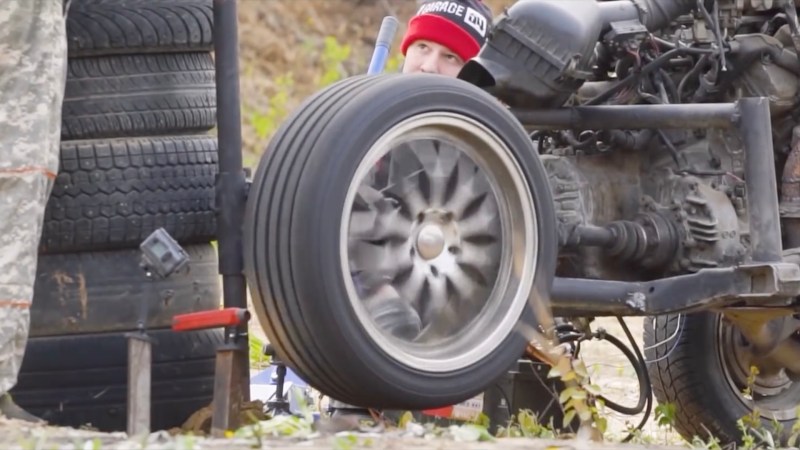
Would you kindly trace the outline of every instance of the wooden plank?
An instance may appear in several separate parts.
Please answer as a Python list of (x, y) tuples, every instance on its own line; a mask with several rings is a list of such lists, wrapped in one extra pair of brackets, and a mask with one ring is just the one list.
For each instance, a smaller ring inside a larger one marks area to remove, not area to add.
[(145, 338), (129, 335), (128, 340), (128, 392), (127, 431), (129, 436), (148, 434), (150, 430), (151, 378), (151, 343)]

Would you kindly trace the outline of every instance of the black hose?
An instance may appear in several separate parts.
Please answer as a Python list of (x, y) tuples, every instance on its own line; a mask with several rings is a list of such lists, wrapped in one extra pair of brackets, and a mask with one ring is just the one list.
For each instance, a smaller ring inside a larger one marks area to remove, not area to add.
[[(636, 367), (637, 376), (642, 375), (644, 379), (643, 384), (640, 377), (640, 394), (646, 398), (645, 412), (640, 422), (635, 429), (640, 430), (643, 428), (649, 418), (652, 408), (652, 386), (650, 377), (646, 367), (646, 362), (627, 325), (621, 317), (617, 316), (617, 319), (626, 335), (634, 351), (639, 362)], [(631, 432), (622, 442), (627, 442), (635, 436)]]
[(683, 91), (688, 81), (698, 76), (700, 72), (705, 66), (709, 59), (709, 55), (707, 54), (701, 57), (697, 63), (681, 80), (678, 86), (678, 98), (677, 103), (683, 103), (682, 97)]
[(668, 62), (672, 57), (684, 53), (684, 49), (678, 48), (668, 51), (641, 68), (640, 72), (634, 72), (604, 92), (587, 101), (584, 105), (588, 106), (600, 104), (608, 100), (618, 93), (638, 80), (641, 76), (645, 76), (658, 69)]
[(635, 369), (640, 387), (639, 399), (635, 407), (624, 406), (610, 400), (602, 395), (598, 395), (598, 398), (604, 401), (604, 404), (613, 410), (626, 415), (637, 415), (645, 409), (649, 392), (649, 384), (645, 385), (646, 380), (644, 366), (639, 363), (636, 356), (621, 340), (610, 334), (600, 333), (595, 336), (596, 338), (607, 341), (619, 349), (626, 357)]
[(714, 53), (718, 53), (712, 49), (681, 46), (680, 43), (674, 43), (663, 39), (656, 36), (651, 36), (654, 42), (669, 49), (673, 49), (680, 48), (684, 50), (686, 54), (703, 55)]

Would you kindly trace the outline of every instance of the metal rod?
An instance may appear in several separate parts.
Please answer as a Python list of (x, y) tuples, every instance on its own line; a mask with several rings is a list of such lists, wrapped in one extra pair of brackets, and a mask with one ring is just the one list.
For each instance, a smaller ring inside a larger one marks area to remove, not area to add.
[(718, 103), (712, 104), (639, 105), (615, 105), (583, 106), (550, 110), (511, 110), (517, 118), (526, 128), (542, 130), (565, 129), (588, 129), (597, 130), (663, 128), (729, 128), (735, 126), (737, 115), (737, 103)]
[(768, 99), (763, 98), (744, 98), (738, 101), (741, 117), (739, 124), (739, 130), (745, 149), (745, 177), (750, 230), (751, 258), (753, 262), (776, 262), (782, 260), (782, 245), (777, 184), (773, 149), (771, 120)]
[[(247, 308), (246, 283), (243, 271), (243, 221), (246, 197), (246, 178), (243, 168), (239, 78), (237, 4), (236, 0), (214, 0), (214, 36), (219, 164), (219, 170), (216, 186), (217, 219), (219, 251), (219, 272), (222, 276), (223, 290), (223, 302), (225, 307)], [(236, 358), (236, 364), (241, 365), (235, 373), (242, 375), (240, 382), (244, 401), (249, 401), (249, 381), (247, 375), (247, 324), (237, 327), (238, 343), (245, 356)]]

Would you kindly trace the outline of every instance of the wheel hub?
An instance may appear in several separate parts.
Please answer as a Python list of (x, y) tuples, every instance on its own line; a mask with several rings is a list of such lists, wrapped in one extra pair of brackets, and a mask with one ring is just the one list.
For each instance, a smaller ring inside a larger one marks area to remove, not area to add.
[[(800, 396), (800, 386), (789, 378), (785, 370), (772, 364), (763, 364), (762, 357), (744, 337), (739, 329), (732, 324), (720, 320), (718, 324), (717, 345), (727, 383), (745, 405), (749, 408), (758, 407), (765, 419), (792, 420), (796, 418), (795, 412), (797, 405), (797, 400)], [(751, 373), (751, 365), (759, 369), (756, 374)], [(744, 395), (745, 389), (750, 391), (749, 397)]]
[(519, 278), (518, 273), (535, 273), (537, 247), (536, 218), (528, 188), (503, 142), (469, 119), (437, 113), (412, 119), (383, 136), (368, 152), (356, 173), (348, 198), (351, 206), (342, 231), (342, 264), (354, 283), (350, 290), (351, 300), (367, 331), (379, 346), (405, 364), (426, 370), (449, 371), (483, 358), (487, 351), (511, 333), (527, 301), (531, 277)]
[(445, 247), (445, 234), (441, 226), (434, 224), (426, 224), (418, 231), (416, 241), (416, 247), (419, 254), (424, 260), (432, 260), (438, 257), (443, 251)]

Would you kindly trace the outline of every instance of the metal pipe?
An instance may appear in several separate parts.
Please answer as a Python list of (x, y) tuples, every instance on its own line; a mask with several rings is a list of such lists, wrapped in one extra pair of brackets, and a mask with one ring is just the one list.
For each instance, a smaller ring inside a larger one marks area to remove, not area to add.
[(574, 278), (555, 277), (550, 293), (552, 314), (556, 317), (585, 316), (632, 316), (657, 315), (706, 309), (716, 306), (721, 306), (734, 301), (743, 293), (753, 293), (748, 271), (740, 271), (735, 268), (705, 269), (695, 273), (664, 278), (643, 282), (632, 282)]
[(741, 117), (738, 126), (744, 147), (745, 161), (745, 175), (751, 246), (751, 261), (756, 262), (782, 262), (782, 242), (775, 166), (773, 148), (769, 102), (767, 98), (744, 98), (738, 101)]
[(665, 128), (729, 128), (735, 125), (737, 110), (737, 103), (718, 103), (714, 104), (631, 105), (582, 106), (552, 110), (511, 110), (517, 118), (526, 128), (542, 130), (567, 129), (590, 129), (595, 130)]
[(555, 277), (551, 290), (551, 298), (553, 315), (557, 317), (567, 317), (575, 314), (603, 316), (615, 316), (641, 315), (642, 311), (636, 307), (633, 298), (639, 296), (642, 289), (641, 283)]
[[(217, 226), (219, 250), (219, 272), (222, 276), (223, 290), (223, 302), (225, 307), (247, 308), (246, 283), (243, 271), (243, 221), (246, 197), (246, 177), (243, 169), (239, 81), (237, 0), (213, 0), (217, 113), (219, 168), (216, 183)], [(228, 333), (235, 333), (234, 340), (240, 348), (236, 356), (235, 364), (239, 365), (237, 373), (241, 373), (241, 382), (242, 401), (249, 401), (248, 352), (247, 325), (243, 324)]]
[(616, 237), (611, 229), (590, 225), (579, 225), (571, 227), (564, 227), (560, 229), (560, 244), (565, 247), (578, 247), (582, 246), (601, 247), (612, 247), (616, 242)]

